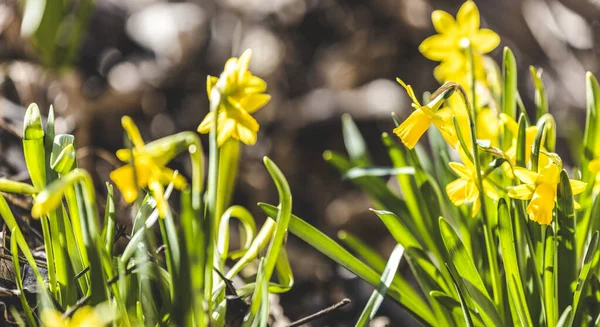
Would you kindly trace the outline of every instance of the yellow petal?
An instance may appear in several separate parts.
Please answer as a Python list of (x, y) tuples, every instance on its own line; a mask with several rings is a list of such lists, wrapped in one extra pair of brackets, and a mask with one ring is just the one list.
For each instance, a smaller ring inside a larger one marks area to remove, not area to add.
[(521, 200), (527, 200), (531, 199), (534, 193), (534, 186), (529, 184), (524, 184), (516, 186), (509, 190), (508, 195), (509, 197)]
[(444, 11), (440, 10), (435, 10), (432, 14), (432, 21), (435, 29), (438, 33), (443, 34), (454, 32), (457, 28), (455, 20), (452, 15)]
[(236, 133), (239, 140), (248, 145), (252, 145), (256, 143), (257, 137), (257, 133), (251, 130), (245, 126), (241, 124), (238, 124), (236, 128), (237, 128)]
[(255, 93), (261, 93), (266, 91), (267, 87), (267, 83), (262, 79), (258, 77), (253, 76), (247, 71), (245, 79), (238, 85), (240, 89), (238, 93), (241, 95), (245, 95)]
[(64, 320), (61, 313), (57, 311), (49, 309), (44, 309), (41, 314), (41, 321), (45, 327), (66, 327), (70, 324), (67, 323), (69, 322)]
[(412, 85), (409, 85), (405, 84), (405, 82), (399, 78), (396, 78), (397, 82), (402, 85), (405, 89), (410, 98), (411, 98), (412, 102), (416, 104), (420, 107), (421, 107), (420, 103), (413, 90), (411, 86)]
[(248, 67), (251, 57), (252, 53), (252, 49), (248, 49), (243, 52), (243, 53), (239, 58), (237, 63), (238, 77), (238, 81), (240, 81), (244, 78), (247, 71), (248, 71)]
[(467, 57), (461, 52), (457, 50), (450, 52), (445, 56), (440, 65), (437, 66), (434, 70), (434, 76), (439, 82), (450, 81), (456, 82), (464, 85), (468, 84), (463, 82), (467, 77), (467, 73), (468, 69), (467, 64)]
[(463, 163), (470, 171), (474, 172), (476, 171), (474, 166), (463, 148), (459, 148), (458, 153), (459, 151), (459, 155)]
[(209, 112), (205, 117), (200, 124), (197, 129), (198, 132), (202, 134), (207, 134), (210, 132), (210, 128), (212, 123), (213, 118), (212, 117), (213, 113), (211, 112)]
[(425, 132), (429, 127), (431, 123), (431, 119), (421, 110), (417, 109), (400, 125), (393, 130), (393, 131), (401, 140), (404, 145), (409, 149), (413, 149), (416, 144), (420, 138)]
[(144, 145), (144, 142), (140, 134), (139, 130), (133, 121), (129, 116), (126, 116), (122, 117), (122, 125), (126, 131), (128, 135), (128, 136), (135, 148), (141, 149)]
[(168, 204), (164, 197), (164, 190), (162, 184), (158, 181), (153, 180), (149, 183), (148, 187), (152, 193), (152, 195), (156, 202), (156, 207), (161, 218), (165, 218), (168, 208)]
[(480, 209), (481, 205), (481, 200), (480, 202), (478, 195), (473, 201), (472, 214), (472, 218), (476, 217), (476, 216)]
[(184, 189), (187, 185), (187, 181), (186, 181), (185, 177), (178, 173), (176, 175), (175, 171), (168, 168), (162, 168), (161, 170), (160, 183), (164, 185), (168, 184), (172, 182), (173, 182), (174, 189), (175, 188), (180, 190)]
[(500, 116), (500, 119), (503, 123), (505, 128), (509, 130), (513, 135), (515, 139), (518, 133), (518, 124), (513, 118), (508, 115), (504, 113), (500, 113), (499, 118)]
[(128, 163), (131, 161), (131, 150), (129, 149), (118, 149), (116, 153), (117, 158), (123, 162)]
[(600, 159), (595, 159), (591, 161), (590, 161), (588, 166), (589, 170), (593, 173), (597, 173), (600, 172)]
[(138, 188), (135, 182), (133, 167), (130, 165), (125, 165), (115, 170), (110, 173), (110, 178), (121, 192), (126, 202), (130, 203), (134, 202), (137, 198), (138, 194)]
[(210, 76), (211, 75), (207, 76), (206, 85), (207, 95), (210, 97), (213, 86), (217, 83), (218, 79), (218, 77)]
[(218, 132), (217, 141), (219, 146), (220, 146), (226, 142), (231, 136), (232, 138), (234, 131), (235, 133), (236, 121), (233, 119), (227, 119), (223, 120), (220, 120), (218, 126)]
[(467, 180), (461, 178), (454, 181), (450, 183), (446, 186), (446, 191), (450, 200), (455, 206), (459, 206), (465, 203), (467, 196), (466, 188), (468, 183)]
[[(537, 180), (538, 183), (546, 183), (555, 185), (559, 183), (560, 177), (560, 171), (557, 165), (556, 164), (552, 162), (545, 166), (541, 166), (540, 173)], [(540, 158), (544, 157), (540, 154)]]
[(263, 107), (264, 105), (268, 103), (272, 96), (266, 94), (260, 93), (256, 93), (244, 97), (238, 102), (241, 108), (247, 112), (252, 113)]
[(587, 183), (577, 180), (570, 179), (570, 185), (572, 190), (572, 194), (574, 195), (582, 193), (586, 188), (587, 184)]
[(478, 32), (471, 36), (471, 40), (473, 47), (483, 54), (488, 53), (496, 48), (500, 43), (500, 38), (497, 33), (491, 30), (487, 29), (482, 29), (478, 31)]
[(484, 108), (480, 110), (477, 116), (477, 126), (476, 130), (478, 135), (477, 136), (478, 139), (489, 140), (492, 146), (498, 146), (498, 120), (496, 114), (489, 108)]
[(549, 224), (552, 220), (552, 215), (554, 207), (554, 203), (556, 194), (556, 187), (548, 184), (542, 184), (537, 187), (529, 204), (526, 211), (529, 215), (530, 219), (535, 221), (541, 224)]
[(449, 165), (454, 172), (460, 177), (466, 179), (471, 179), (472, 177), (472, 171), (464, 165), (460, 163), (454, 162), (450, 162)]
[(524, 168), (520, 167), (515, 167), (514, 170), (514, 174), (518, 177), (520, 181), (526, 184), (535, 184), (538, 174), (534, 172)]
[(460, 30), (467, 33), (475, 33), (479, 28), (480, 23), (480, 19), (479, 12), (477, 7), (473, 1), (466, 1), (460, 8), (457, 14), (456, 20)]
[(451, 56), (455, 56), (457, 51), (459, 50), (456, 38), (441, 34), (436, 34), (425, 39), (419, 46), (419, 51), (427, 58), (431, 60), (437, 61), (441, 61)]
[(470, 179), (466, 185), (466, 193), (465, 197), (467, 202), (474, 202), (477, 198), (479, 194), (477, 187), (474, 181)]
[(453, 113), (451, 109), (447, 107), (437, 110), (436, 116), (438, 119), (433, 120), (433, 122), (440, 132), (445, 141), (453, 148), (456, 149), (459, 143), (457, 133), (454, 126), (452, 118), (453, 117)]
[(224, 71), (235, 71), (235, 70), (237, 67), (237, 63), (238, 59), (234, 57), (229, 59), (228, 59), (224, 67)]
[(574, 210), (579, 210), (581, 209), (581, 205), (576, 201), (573, 202), (574, 206)]
[(495, 201), (499, 199), (499, 195), (498, 193), (492, 184), (486, 180), (483, 181), (483, 186), (485, 195)]

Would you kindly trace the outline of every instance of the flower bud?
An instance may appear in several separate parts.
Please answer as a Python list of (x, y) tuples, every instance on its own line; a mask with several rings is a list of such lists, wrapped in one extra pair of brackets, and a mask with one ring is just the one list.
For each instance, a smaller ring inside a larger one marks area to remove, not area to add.
[(38, 106), (35, 104), (31, 104), (27, 109), (24, 120), (23, 143), (25, 160), (31, 179), (33, 185), (40, 190), (44, 188), (46, 183), (46, 170), (44, 140), (44, 134), (41, 116)]
[(52, 150), (50, 157), (50, 165), (53, 170), (63, 175), (67, 173), (72, 170), (75, 165), (76, 161), (76, 154), (74, 144), (74, 139), (73, 135), (67, 134), (58, 134), (54, 139)]

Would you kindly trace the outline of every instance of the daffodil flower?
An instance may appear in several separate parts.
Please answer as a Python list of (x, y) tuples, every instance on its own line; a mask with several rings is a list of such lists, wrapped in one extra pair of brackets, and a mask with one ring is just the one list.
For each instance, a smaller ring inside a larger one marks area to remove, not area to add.
[[(265, 105), (272, 97), (264, 93), (267, 87), (266, 82), (260, 78), (252, 75), (248, 70), (248, 66), (251, 56), (251, 50), (247, 50), (238, 58), (231, 58), (226, 62), (224, 70), (220, 77), (208, 76), (207, 81), (207, 91), (211, 102), (218, 101), (219, 105), (217, 113), (217, 141), (220, 146), (230, 138), (239, 140), (246, 144), (251, 145), (256, 142), (260, 124), (250, 115)], [(211, 111), (198, 126), (198, 133), (208, 134), (213, 121), (213, 114)]]
[[(446, 191), (451, 201), (456, 207), (467, 203), (473, 203), (472, 213), (472, 217), (475, 217), (479, 211), (481, 206), (481, 202), (479, 199), (480, 193), (477, 186), (477, 174), (474, 166), (462, 149), (458, 151), (463, 162), (464, 163), (450, 162), (449, 165), (454, 172), (460, 177), (446, 186)], [(484, 194), (494, 200), (498, 200), (499, 196), (493, 185), (486, 180), (483, 181)]]
[(455, 20), (448, 12), (437, 10), (432, 13), (432, 20), (435, 30), (439, 33), (424, 40), (419, 47), (420, 52), (426, 57), (435, 61), (441, 61), (435, 72), (436, 78), (443, 80), (449, 80), (455, 76), (459, 71), (468, 71), (468, 58), (465, 54), (465, 49), (470, 47), (473, 52), (476, 67), (482, 67), (481, 58), (481, 54), (489, 53), (499, 45), (500, 39), (496, 33), (488, 29), (480, 29), (480, 16), (477, 7), (473, 1), (467, 1), (460, 7)]
[[(516, 186), (509, 191), (508, 195), (513, 198), (523, 200), (530, 200), (526, 210), (531, 220), (546, 225), (551, 223), (557, 193), (557, 189), (560, 179), (560, 168), (556, 162), (550, 161), (538, 173), (519, 167), (515, 168), (514, 173), (523, 184)], [(570, 185), (572, 190), (572, 194), (575, 195), (583, 192), (587, 186), (585, 182), (570, 179)], [(579, 204), (575, 201), (575, 209), (579, 208)]]
[(458, 139), (452, 121), (452, 111), (447, 107), (439, 109), (444, 101), (436, 101), (423, 106), (417, 99), (411, 86), (404, 83), (401, 79), (396, 79), (406, 90), (409, 96), (413, 100), (412, 106), (415, 110), (405, 121), (393, 130), (393, 131), (401, 140), (404, 145), (410, 149), (413, 149), (417, 142), (430, 126), (433, 123), (440, 131), (445, 140), (455, 149), (458, 144)]
[(181, 175), (177, 175), (174, 171), (168, 168), (164, 167), (166, 164), (164, 156), (158, 156), (163, 152), (156, 151), (155, 153), (148, 151), (136, 125), (133, 122), (130, 117), (126, 116), (122, 118), (122, 124), (128, 135), (133, 145), (133, 150), (123, 149), (118, 151), (117, 156), (121, 161), (129, 163), (109, 173), (110, 177), (122, 193), (124, 199), (130, 204), (138, 198), (138, 189), (150, 189), (157, 204), (157, 208), (160, 216), (164, 217), (166, 213), (167, 204), (163, 196), (164, 190), (163, 185), (173, 182), (175, 188), (182, 189), (186, 186), (186, 181)]
[(98, 327), (105, 326), (110, 320), (105, 319), (100, 315), (91, 306), (83, 306), (76, 311), (71, 318), (65, 318), (59, 311), (47, 309), (42, 311), (41, 316), (42, 325), (46, 327), (88, 327), (93, 326)]

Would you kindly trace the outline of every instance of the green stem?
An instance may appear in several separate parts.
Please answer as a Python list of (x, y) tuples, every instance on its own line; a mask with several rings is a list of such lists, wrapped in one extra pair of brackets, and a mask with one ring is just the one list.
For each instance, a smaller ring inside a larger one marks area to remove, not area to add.
[(486, 245), (486, 250), (488, 258), (489, 268), (493, 292), (494, 302), (501, 311), (503, 309), (502, 300), (502, 281), (499, 275), (499, 270), (496, 244), (494, 243), (493, 232), (490, 220), (488, 216), (485, 200), (485, 196), (478, 152), (478, 148), (475, 128), (477, 116), (476, 107), (476, 92), (475, 65), (472, 48), (468, 48), (468, 56), (470, 67), (471, 83), (472, 103), (469, 103), (467, 95), (463, 87), (458, 88), (466, 105), (469, 116), (469, 121), (473, 155), (473, 161), (477, 178), (477, 185), (479, 192), (479, 201), (481, 201), (481, 209), (484, 225), (484, 238)]
[(173, 257), (171, 253), (171, 244), (166, 225), (166, 218), (159, 218), (159, 223), (161, 234), (165, 248), (165, 257), (166, 261), (167, 269), (171, 278), (171, 286), (169, 289), (170, 293), (171, 301), (175, 301), (175, 290), (176, 286), (175, 285), (177, 277), (174, 270), (174, 266)]
[(209, 135), (209, 164), (208, 171), (207, 200), (206, 230), (209, 232), (206, 238), (205, 284), (204, 297), (208, 302), (208, 308), (212, 308), (212, 301), (211, 296), (213, 284), (213, 269), (215, 253), (216, 224), (218, 219), (216, 216), (218, 176), (219, 150), (217, 140), (218, 109), (221, 102), (221, 95), (215, 86), (210, 94), (210, 110), (213, 119)]

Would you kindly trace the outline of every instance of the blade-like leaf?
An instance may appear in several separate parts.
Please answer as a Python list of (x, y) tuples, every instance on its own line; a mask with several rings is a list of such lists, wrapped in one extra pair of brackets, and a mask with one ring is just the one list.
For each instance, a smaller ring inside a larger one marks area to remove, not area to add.
[[(379, 276), (375, 271), (352, 255), (346, 250), (330, 238), (312, 226), (296, 216), (292, 214), (289, 226), (289, 231), (303, 240), (316, 249), (375, 287), (379, 282)], [(395, 300), (412, 313), (415, 318), (424, 323), (432, 325), (436, 324), (435, 318), (429, 307), (414, 290), (410, 284), (400, 276), (397, 276), (387, 292)], [(279, 211), (277, 207), (267, 204), (259, 203), (260, 208), (271, 218), (276, 217)]]
[(440, 231), (441, 235), (453, 264), (464, 284), (469, 295), (473, 300), (475, 306), (479, 308), (483, 321), (489, 326), (502, 326), (504, 325), (501, 317), (494, 305), (472, 259), (468, 254), (462, 242), (457, 234), (451, 226), (442, 218), (440, 218)]
[(397, 244), (389, 258), (386, 266), (381, 276), (380, 283), (374, 291), (368, 301), (355, 326), (359, 327), (368, 326), (369, 322), (374, 318), (382, 302), (387, 291), (393, 280), (403, 255), (405, 249), (399, 244)]
[(571, 303), (573, 291), (571, 287), (572, 283), (576, 281), (577, 257), (577, 252), (575, 248), (575, 219), (573, 197), (569, 179), (567, 173), (563, 170), (560, 176), (560, 182), (558, 186), (557, 199), (558, 206), (556, 227), (557, 257), (556, 262), (560, 263), (557, 267), (557, 278), (558, 282), (557, 286), (558, 306), (559, 312), (563, 312)]
[(511, 216), (505, 199), (501, 198), (498, 204), (499, 238), (502, 251), (504, 268), (506, 275), (506, 281), (510, 295), (509, 300), (513, 301), (513, 305), (516, 309), (520, 321), (522, 326), (533, 326), (526, 300), (516, 254), (515, 246), (517, 245), (514, 237), (514, 233)]

